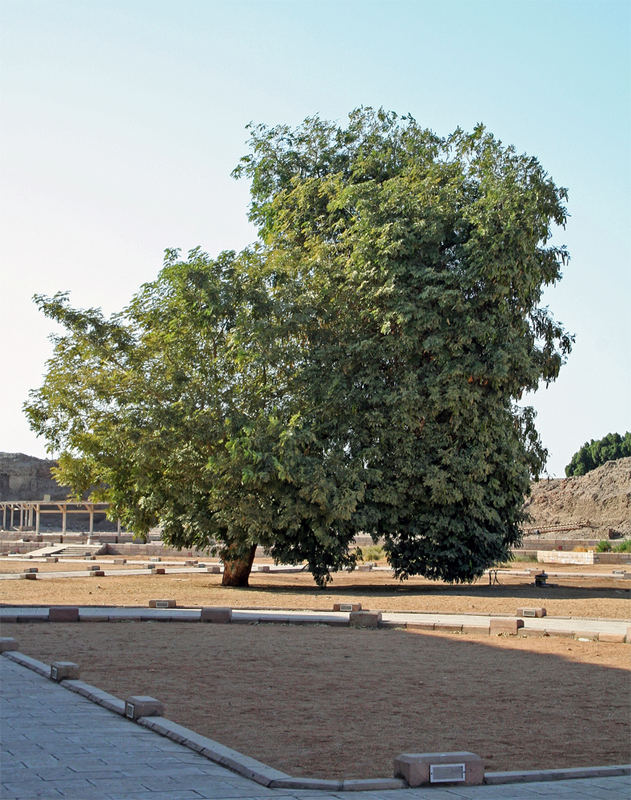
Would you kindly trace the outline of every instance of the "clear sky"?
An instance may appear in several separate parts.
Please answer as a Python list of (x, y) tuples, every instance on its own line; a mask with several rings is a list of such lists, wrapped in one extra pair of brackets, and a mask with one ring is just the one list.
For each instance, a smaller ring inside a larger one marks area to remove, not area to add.
[(120, 311), (139, 285), (157, 275), (165, 247), (202, 247), (213, 255), (224, 249), (239, 249), (256, 237), (247, 220), (248, 186), (229, 177), (245, 148), (247, 122), (296, 124), (311, 114), (341, 121), (359, 104), (406, 112), (441, 135), (482, 122), (502, 141), (538, 158), (557, 185), (569, 187), (570, 222), (558, 235), (573, 256), (560, 283), (546, 293), (545, 302), (576, 337), (575, 349), (556, 383), (528, 399), (539, 410), (538, 426), (550, 454), (548, 473), (560, 476), (573, 453), (587, 440), (631, 429), (631, 146), (631, 1), (623, 0), (206, 0), (0, 0), (0, 260), (0, 332), (2, 373), (0, 396), (0, 450), (45, 456), (45, 445), (31, 433), (20, 409), (30, 388), (38, 387), (51, 349), (46, 337), (52, 328), (32, 304), (32, 294), (70, 290), (73, 304)]

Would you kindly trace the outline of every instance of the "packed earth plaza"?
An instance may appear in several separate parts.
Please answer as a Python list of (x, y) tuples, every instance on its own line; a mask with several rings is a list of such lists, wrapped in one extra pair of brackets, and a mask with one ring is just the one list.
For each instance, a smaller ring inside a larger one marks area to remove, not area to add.
[(452, 798), (627, 797), (630, 788), (629, 673), (631, 558), (623, 554), (607, 563), (587, 563), (587, 551), (549, 550), (549, 563), (524, 554), (470, 584), (449, 584), (417, 578), (397, 582), (378, 548), (363, 545), (367, 557), (354, 572), (339, 572), (323, 590), (299, 567), (276, 566), (262, 551), (257, 553), (248, 588), (223, 587), (220, 561), (196, 552), (177, 553), (155, 540), (140, 546), (124, 535), (48, 535), (30, 543), (6, 532), (0, 559), (0, 619), (2, 623), (2, 797), (147, 798), (333, 798), (352, 790), (355, 798)]

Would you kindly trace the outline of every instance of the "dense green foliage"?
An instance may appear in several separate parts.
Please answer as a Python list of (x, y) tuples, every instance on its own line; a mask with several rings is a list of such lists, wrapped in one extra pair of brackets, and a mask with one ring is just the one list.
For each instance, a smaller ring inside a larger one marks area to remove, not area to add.
[(158, 522), (167, 540), (179, 546), (218, 544), (222, 556), (245, 558), (254, 543), (266, 546), (276, 559), (295, 564), (305, 559), (318, 583), (325, 582), (330, 571), (355, 563), (348, 545), (359, 530), (384, 539), (387, 556), (399, 577), (418, 574), (458, 581), (474, 579), (489, 565), (506, 559), (519, 537), (523, 497), (545, 459), (530, 409), (516, 407), (523, 392), (555, 379), (572, 340), (539, 303), (543, 287), (557, 280), (567, 252), (550, 244), (553, 226), (565, 223), (564, 192), (553, 184), (536, 160), (504, 147), (481, 127), (441, 139), (408, 117), (362, 109), (352, 113), (346, 129), (312, 118), (298, 128), (253, 126), (249, 153), (234, 172), (251, 180), (251, 219), (259, 226), (260, 242), (242, 254), (224, 253), (216, 261), (195, 250), (183, 261), (171, 251), (157, 280), (143, 288), (123, 313), (105, 320), (98, 310), (73, 311), (64, 295), (38, 299), (43, 312), (64, 325), (43, 385), (25, 406), (33, 428), (62, 453), (59, 476), (80, 492), (95, 484), (126, 523), (141, 533)]
[(609, 461), (631, 456), (631, 432), (626, 432), (623, 438), (619, 433), (610, 433), (599, 440), (592, 440), (586, 443), (573, 455), (571, 460), (565, 469), (566, 476), (581, 476)]

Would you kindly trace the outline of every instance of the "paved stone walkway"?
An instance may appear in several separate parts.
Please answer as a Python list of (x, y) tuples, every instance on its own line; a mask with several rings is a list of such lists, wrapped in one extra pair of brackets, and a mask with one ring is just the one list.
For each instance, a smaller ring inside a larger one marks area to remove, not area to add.
[(0, 797), (6, 800), (18, 800), (72, 798), (76, 800), (222, 800), (304, 800), (309, 797), (324, 800), (497, 800), (541, 800), (556, 798), (583, 800), (627, 800), (631, 795), (631, 777), (627, 776), (490, 786), (415, 789), (377, 792), (329, 793), (324, 791), (268, 789), (217, 765), (196, 753), (97, 705), (5, 657), (0, 657)]

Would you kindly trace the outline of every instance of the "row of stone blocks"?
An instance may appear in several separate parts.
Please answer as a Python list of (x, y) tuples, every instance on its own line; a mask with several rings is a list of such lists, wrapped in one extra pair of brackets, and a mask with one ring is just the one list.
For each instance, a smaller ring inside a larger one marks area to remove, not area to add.
[[(413, 753), (401, 754), (394, 759), (394, 779), (401, 779), (411, 787), (436, 784), (453, 784), (476, 785), (484, 782), (484, 766), (481, 758), (475, 754), (467, 751), (447, 753)], [(131, 695), (124, 701), (124, 714), (129, 720), (140, 721), (150, 717), (161, 717), (164, 713), (163, 703), (154, 697), (143, 695)], [(55, 661), (50, 666), (50, 679), (56, 682), (71, 681), (79, 682), (80, 672), (78, 664), (68, 661)], [(315, 788), (326, 788), (314, 785), (332, 782), (284, 776), (265, 783), (271, 787), (282, 788), (289, 784), (297, 788), (308, 788), (310, 784)], [(15, 638), (4, 637), (0, 639), (0, 653), (18, 650)], [(385, 786), (389, 779), (374, 779), (375, 788), (398, 788), (395, 786)], [(246, 755), (242, 761), (252, 762)], [(158, 730), (157, 726), (149, 724), (148, 727)], [(367, 784), (369, 781), (357, 781), (358, 784)], [(369, 788), (359, 785), (355, 788)]]

